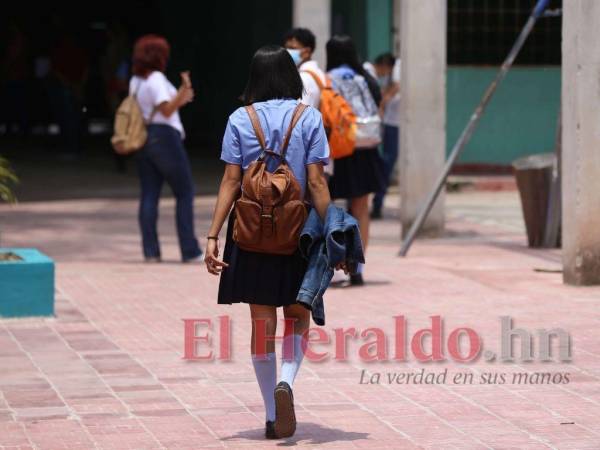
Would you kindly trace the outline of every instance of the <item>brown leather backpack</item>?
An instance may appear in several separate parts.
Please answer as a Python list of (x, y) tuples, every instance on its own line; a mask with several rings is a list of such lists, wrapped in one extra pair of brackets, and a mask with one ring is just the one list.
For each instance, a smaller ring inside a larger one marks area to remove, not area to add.
[[(280, 153), (266, 148), (265, 137), (256, 112), (252, 105), (245, 107), (262, 150), (258, 159), (249, 165), (243, 174), (241, 196), (235, 203), (235, 219), (233, 233), (233, 239), (241, 249), (260, 253), (292, 255), (298, 247), (299, 236), (307, 216), (307, 211), (302, 194), (302, 189), (287, 162), (285, 158), (292, 132), (307, 106), (301, 103), (295, 109), (288, 129), (283, 141)], [(280, 165), (272, 172), (268, 171), (266, 165), (268, 158), (277, 158)]]

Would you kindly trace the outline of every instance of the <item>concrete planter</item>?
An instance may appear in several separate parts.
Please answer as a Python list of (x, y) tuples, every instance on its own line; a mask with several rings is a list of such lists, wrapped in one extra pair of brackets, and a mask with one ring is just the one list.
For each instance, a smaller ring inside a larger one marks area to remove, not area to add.
[(50, 316), (54, 314), (54, 263), (52, 259), (35, 249), (11, 248), (0, 248), (0, 254), (9, 253), (16, 255), (19, 259), (7, 260), (0, 260), (0, 317)]

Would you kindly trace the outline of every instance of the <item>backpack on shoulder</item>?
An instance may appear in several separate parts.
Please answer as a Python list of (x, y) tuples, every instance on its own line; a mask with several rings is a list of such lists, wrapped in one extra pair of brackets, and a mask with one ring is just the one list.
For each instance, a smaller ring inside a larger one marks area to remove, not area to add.
[[(136, 97), (138, 87), (135, 92), (127, 96), (121, 103), (116, 111), (113, 129), (113, 135), (111, 139), (111, 143), (115, 152), (120, 155), (127, 155), (136, 152), (145, 144), (147, 137), (146, 123), (142, 112)], [(149, 120), (151, 120), (157, 109), (153, 110)]]
[[(301, 103), (295, 109), (279, 153), (267, 148), (264, 134), (257, 113), (253, 106), (245, 106), (262, 151), (258, 159), (252, 163), (243, 173), (241, 196), (235, 203), (235, 218), (233, 230), (233, 239), (241, 249), (254, 252), (285, 255), (291, 255), (297, 250), (300, 233), (307, 218), (307, 209), (302, 196), (302, 189), (285, 158), (293, 130), (307, 106)], [(267, 171), (267, 162), (269, 158), (277, 158), (280, 165), (272, 172)]]
[(315, 72), (308, 70), (303, 70), (312, 77), (317, 84), (321, 92), (320, 105), (320, 111), (322, 115), (324, 127), (326, 131), (330, 148), (330, 154), (333, 159), (337, 159), (352, 155), (356, 146), (357, 118), (352, 108), (345, 98), (332, 89), (331, 82), (327, 76), (325, 85)]
[(381, 119), (378, 113), (378, 109), (369, 90), (367, 83), (364, 77), (360, 75), (356, 75), (352, 78), (338, 77), (333, 77), (333, 83), (335, 88), (348, 103), (356, 116), (356, 122), (355, 145), (356, 149), (375, 147), (381, 143)]

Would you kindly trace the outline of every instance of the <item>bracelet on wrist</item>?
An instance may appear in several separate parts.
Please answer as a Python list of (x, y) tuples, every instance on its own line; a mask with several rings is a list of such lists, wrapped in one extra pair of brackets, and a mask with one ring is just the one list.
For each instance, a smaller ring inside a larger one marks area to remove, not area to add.
[(217, 236), (207, 236), (206, 239), (209, 240), (219, 240), (219, 237)]

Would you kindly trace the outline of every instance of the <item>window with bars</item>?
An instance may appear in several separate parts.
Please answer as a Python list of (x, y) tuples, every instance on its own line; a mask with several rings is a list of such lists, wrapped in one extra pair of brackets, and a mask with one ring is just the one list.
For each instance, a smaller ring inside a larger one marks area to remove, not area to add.
[[(536, 0), (448, 0), (448, 64), (461, 65), (498, 65), (504, 60), (535, 5)], [(559, 65), (561, 60), (561, 17), (546, 17), (538, 20), (515, 62), (519, 65)], [(550, 0), (549, 9), (561, 8), (562, 0)]]

